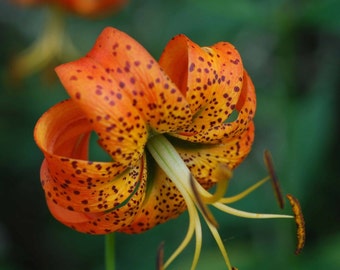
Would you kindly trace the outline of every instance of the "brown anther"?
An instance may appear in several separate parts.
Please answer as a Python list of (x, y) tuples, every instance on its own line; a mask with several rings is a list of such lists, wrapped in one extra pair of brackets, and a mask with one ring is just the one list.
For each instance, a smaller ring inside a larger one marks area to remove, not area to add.
[(284, 201), (282, 193), (280, 186), (279, 180), (276, 174), (273, 163), (271, 153), (267, 150), (265, 150), (264, 153), (264, 161), (270, 176), (272, 181), (270, 182), (272, 183), (275, 194), (276, 197), (280, 208), (283, 209), (284, 207)]
[(305, 242), (306, 235), (305, 230), (305, 223), (301, 207), (299, 202), (293, 195), (289, 194), (286, 195), (292, 207), (293, 213), (294, 211), (294, 216), (297, 227), (297, 239), (298, 241), (296, 247), (295, 253), (296, 255), (300, 254), (300, 253), (304, 246)]

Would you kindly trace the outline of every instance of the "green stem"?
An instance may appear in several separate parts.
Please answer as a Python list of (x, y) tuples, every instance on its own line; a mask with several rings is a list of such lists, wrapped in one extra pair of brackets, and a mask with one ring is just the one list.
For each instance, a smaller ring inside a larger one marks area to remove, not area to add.
[(114, 234), (112, 233), (105, 235), (105, 258), (106, 270), (115, 270), (115, 243)]

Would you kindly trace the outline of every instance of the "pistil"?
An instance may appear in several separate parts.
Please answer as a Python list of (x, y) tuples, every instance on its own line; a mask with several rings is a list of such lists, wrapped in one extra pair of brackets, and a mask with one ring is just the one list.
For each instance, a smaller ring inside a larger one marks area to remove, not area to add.
[(180, 254), (190, 241), (195, 231), (196, 238), (196, 245), (193, 262), (191, 269), (195, 269), (199, 258), (202, 242), (202, 229), (197, 209), (199, 209), (214, 237), (220, 249), (228, 267), (228, 269), (232, 269), (222, 241), (217, 231), (215, 222), (212, 221), (212, 216), (205, 204), (203, 207), (198, 190), (193, 190), (193, 185), (200, 189), (201, 187), (191, 174), (190, 171), (173, 146), (163, 135), (158, 135), (153, 137), (148, 141), (147, 148), (159, 166), (174, 183), (182, 195), (186, 203), (189, 216), (189, 227), (186, 236), (180, 245), (164, 265), (164, 269)]

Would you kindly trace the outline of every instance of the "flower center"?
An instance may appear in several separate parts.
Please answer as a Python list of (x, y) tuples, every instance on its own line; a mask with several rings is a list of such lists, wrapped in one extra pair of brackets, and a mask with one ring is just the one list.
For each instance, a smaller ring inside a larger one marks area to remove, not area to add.
[(215, 194), (212, 194), (207, 191), (197, 182), (184, 162), (172, 144), (162, 135), (154, 135), (148, 141), (147, 148), (152, 156), (159, 166), (172, 181), (175, 185), (183, 197), (187, 206), (189, 217), (189, 225), (187, 233), (185, 237), (180, 245), (165, 263), (163, 267), (166, 268), (184, 249), (188, 244), (195, 233), (196, 243), (194, 257), (191, 269), (195, 269), (199, 258), (202, 244), (202, 230), (198, 210), (207, 224), (221, 252), (227, 266), (229, 270), (233, 269), (222, 241), (217, 229), (218, 225), (210, 211), (207, 205), (210, 204), (224, 212), (234, 215), (247, 218), (294, 218), (290, 215), (265, 214), (253, 213), (238, 210), (230, 207), (224, 204), (237, 201), (243, 198), (262, 184), (269, 180), (269, 176), (239, 194), (228, 198), (223, 198), (225, 192), (232, 172), (225, 166), (221, 165), (216, 168), (218, 177), (218, 180)]

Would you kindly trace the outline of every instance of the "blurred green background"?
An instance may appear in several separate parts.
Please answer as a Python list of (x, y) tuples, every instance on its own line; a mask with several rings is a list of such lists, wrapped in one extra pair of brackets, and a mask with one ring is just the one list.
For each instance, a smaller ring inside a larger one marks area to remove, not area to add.
[[(290, 220), (249, 220), (226, 215), (214, 211), (220, 225), (220, 233), (234, 265), (242, 269), (340, 269), (340, 246), (339, 175), (340, 57), (340, 1), (334, 0), (255, 0), (228, 1), (224, 0), (146, 0), (132, 1), (119, 13), (101, 19), (89, 20), (71, 15), (67, 17), (67, 31), (83, 55), (91, 48), (97, 36), (106, 25), (114, 26), (134, 37), (157, 59), (168, 40), (178, 33), (183, 33), (200, 45), (211, 45), (219, 41), (229, 41), (237, 47), (257, 89), (256, 139), (251, 153), (245, 162), (238, 167), (228, 192), (234, 194), (265, 176), (266, 172), (262, 159), (263, 149), (271, 149), (284, 193), (291, 193), (298, 197), (304, 211), (307, 229), (307, 240), (305, 248), (300, 256), (295, 256), (295, 223)], [(13, 57), (32, 43), (42, 31), (48, 15), (47, 8), (20, 8), (2, 0), (0, 4), (0, 74), (1, 78), (0, 101), (0, 145), (1, 149), (0, 206), (0, 269), (20, 270), (25, 269), (104, 269), (104, 237), (84, 235), (68, 229), (52, 218), (47, 209), (39, 180), (39, 169), (43, 156), (34, 143), (32, 134), (35, 123), (41, 114), (55, 103), (67, 97), (61, 85), (54, 74), (44, 71), (32, 75), (20, 81), (10, 76), (9, 63)], [(187, 227), (187, 214), (140, 235), (116, 234), (117, 269), (155, 269), (156, 249), (162, 241), (165, 245), (165, 259), (169, 256), (185, 235)], [(269, 183), (236, 205), (238, 209), (262, 212), (280, 212)], [(204, 241), (198, 269), (225, 269), (224, 263), (215, 243), (208, 230), (204, 227)], [(168, 269), (190, 269), (194, 248), (192, 243)]]

